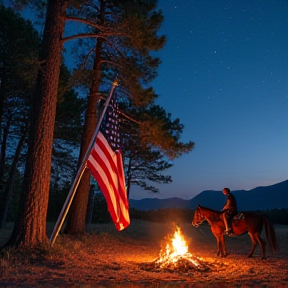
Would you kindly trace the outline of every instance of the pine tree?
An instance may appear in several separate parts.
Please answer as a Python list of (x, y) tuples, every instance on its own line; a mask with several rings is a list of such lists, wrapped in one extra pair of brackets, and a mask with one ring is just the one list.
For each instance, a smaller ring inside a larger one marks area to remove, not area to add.
[[(95, 130), (97, 122), (97, 104), (100, 99), (101, 89), (105, 88), (105, 79), (112, 81), (111, 76), (118, 74), (121, 81), (121, 86), (125, 88), (126, 97), (128, 96), (135, 105), (146, 105), (152, 101), (157, 97), (151, 87), (146, 88), (147, 84), (156, 76), (156, 70), (160, 62), (158, 58), (154, 58), (150, 55), (151, 51), (155, 51), (163, 47), (165, 41), (165, 37), (158, 37), (157, 32), (163, 19), (161, 11), (155, 11), (157, 1), (132, 1), (128, 0), (120, 1), (106, 1), (102, 0), (98, 1), (99, 5), (95, 11), (88, 7), (91, 10), (85, 11), (85, 17), (94, 17), (95, 25), (103, 27), (103, 31), (97, 27), (91, 32), (90, 36), (95, 33), (97, 37), (95, 48), (91, 49), (92, 55), (91, 76), (91, 82), (88, 84), (90, 88), (84, 128), (79, 159), (80, 164), (88, 148), (89, 143)], [(67, 232), (71, 234), (82, 233), (85, 231), (85, 221), (90, 185), (90, 173), (87, 169), (83, 175), (70, 211), (69, 219), (66, 228)], [(85, 57), (85, 63), (89, 67), (89, 58)], [(89, 75), (86, 71), (85, 75)]]
[(150, 105), (147, 107), (134, 110), (129, 109), (130, 115), (133, 115), (133, 119), (138, 121), (123, 120), (122, 131), (124, 139), (125, 166), (127, 181), (127, 192), (129, 193), (131, 184), (136, 184), (144, 189), (156, 193), (160, 190), (154, 186), (154, 183), (165, 184), (172, 182), (172, 177), (161, 173), (173, 166), (173, 160), (179, 157), (184, 153), (188, 153), (195, 147), (193, 142), (184, 143), (180, 141), (180, 137), (183, 131), (184, 126), (181, 124), (179, 119), (171, 120), (171, 114), (166, 112), (163, 108), (157, 105)]
[(33, 27), (30, 21), (26, 21), (18, 14), (11, 9), (0, 5), (0, 97), (0, 117), (1, 127), (0, 131), (1, 139), (0, 172), (0, 229), (5, 223), (8, 212), (8, 208), (12, 197), (14, 184), (17, 172), (17, 168), (21, 159), (21, 153), (25, 144), (28, 126), (28, 117), (29, 111), (32, 101), (33, 85), (35, 84), (37, 69), (37, 64), (36, 60), (39, 47), (40, 39), (37, 32)]
[(21, 196), (19, 214), (14, 226), (12, 234), (6, 245), (11, 245), (15, 246), (22, 245), (34, 246), (48, 243), (48, 239), (46, 233), (46, 217), (48, 206), (52, 152), (53, 136), (56, 112), (57, 94), (61, 60), (61, 53), (63, 46), (61, 39), (64, 29), (64, 18), (67, 5), (67, 1), (57, 0), (56, 1), (48, 0), (46, 19), (39, 56), (39, 66), (35, 92), (33, 99), (33, 106), (31, 116), (31, 124), (29, 132), (29, 136), (27, 158), (25, 169), (23, 187)]

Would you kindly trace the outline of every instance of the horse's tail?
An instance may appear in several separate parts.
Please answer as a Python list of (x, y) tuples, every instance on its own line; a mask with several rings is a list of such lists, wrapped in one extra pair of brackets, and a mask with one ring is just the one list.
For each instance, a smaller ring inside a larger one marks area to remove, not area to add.
[(265, 229), (266, 237), (268, 240), (270, 246), (273, 252), (277, 251), (278, 249), (278, 245), (277, 240), (276, 233), (274, 228), (268, 219), (263, 215), (262, 216), (264, 220)]

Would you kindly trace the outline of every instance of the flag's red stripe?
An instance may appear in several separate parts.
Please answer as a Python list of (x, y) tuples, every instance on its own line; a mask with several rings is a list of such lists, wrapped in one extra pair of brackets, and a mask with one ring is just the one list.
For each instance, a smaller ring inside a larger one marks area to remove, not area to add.
[[(96, 151), (95, 155), (93, 152), (93, 157), (98, 165), (100, 166), (107, 178), (110, 184), (113, 188), (114, 192), (115, 191), (117, 190), (115, 184), (115, 180), (114, 180), (116, 172), (112, 171), (109, 168), (113, 165), (110, 165), (113, 160), (110, 156), (109, 159), (102, 159), (98, 153)], [(108, 162), (110, 163), (107, 163)]]
[[(100, 151), (101, 151), (105, 154), (105, 158), (109, 161), (110, 164), (112, 169), (113, 169), (113, 173), (117, 173), (117, 169), (115, 165), (115, 163), (112, 156), (114, 153), (106, 139), (105, 139), (103, 135), (102, 134), (103, 139), (99, 138), (97, 138), (96, 143), (99, 147)], [(96, 149), (98, 150), (97, 147)]]
[(118, 182), (120, 187), (118, 187), (119, 189), (119, 194), (120, 199), (119, 201), (121, 214), (120, 212), (120, 219), (124, 226), (128, 226), (130, 223), (130, 219), (128, 210), (129, 208), (127, 196), (125, 186), (125, 180), (122, 161), (122, 154), (120, 150), (119, 153), (117, 155), (117, 162), (118, 172), (119, 182)]
[(96, 180), (107, 202), (108, 209), (117, 229), (122, 230), (130, 224), (129, 209), (128, 201), (125, 186), (125, 181), (121, 150), (116, 154), (111, 148), (109, 144), (101, 132), (99, 132), (95, 143), (87, 162), (87, 167), (90, 169), (93, 176)]
[[(106, 177), (106, 180), (104, 176), (99, 173), (100, 169), (99, 170), (100, 167), (97, 168), (99, 169), (94, 169), (94, 167), (93, 165), (91, 170), (92, 174), (98, 183), (99, 186), (107, 202), (109, 212), (114, 222), (119, 222), (119, 219), (116, 207), (117, 207), (117, 200), (115, 196), (115, 192), (114, 191), (109, 184), (109, 180), (108, 182)], [(87, 161), (87, 167), (88, 165), (89, 161), (88, 163)]]
[[(120, 187), (119, 192), (120, 196), (123, 200), (123, 202), (128, 209), (128, 201), (126, 195), (126, 189), (124, 185), (125, 181), (125, 178), (123, 169), (117, 171), (119, 172), (118, 174)], [(121, 167), (122, 163), (122, 153), (120, 150), (117, 156), (117, 167)]]
[[(102, 136), (104, 139), (101, 140), (97, 139), (95, 149), (96, 150), (92, 151), (92, 155), (95, 160), (103, 170), (106, 176), (113, 187), (114, 192), (116, 190), (115, 181), (118, 179), (114, 177), (117, 177), (117, 168), (114, 161), (113, 156), (115, 157), (114, 152), (110, 147), (108, 143), (101, 133), (100, 137)], [(103, 151), (104, 155), (101, 153)], [(107, 143), (103, 143), (103, 141), (105, 142)], [(101, 143), (100, 145), (98, 144)]]
[[(114, 223), (116, 224), (119, 222), (119, 218), (117, 215), (117, 210), (116, 212), (115, 207), (113, 204), (114, 200), (113, 202), (111, 198), (111, 192), (110, 194), (109, 189), (107, 186), (105, 182), (96, 169), (91, 170), (93, 176), (96, 180), (106, 200), (108, 208), (108, 210)], [(88, 165), (88, 162), (87, 163)]]
[[(98, 184), (106, 199), (107, 202), (108, 200), (110, 205), (115, 206), (117, 201), (116, 197), (114, 197), (117, 193), (116, 194), (117, 190), (111, 172), (107, 166), (110, 163), (106, 163), (112, 161), (111, 157), (108, 157), (111, 159), (102, 159), (97, 152), (99, 150), (94, 150), (90, 155), (94, 157), (93, 158), (92, 166), (96, 172), (95, 179), (96, 177), (97, 182), (101, 181), (101, 187), (99, 183)], [(88, 168), (91, 166), (87, 164)]]

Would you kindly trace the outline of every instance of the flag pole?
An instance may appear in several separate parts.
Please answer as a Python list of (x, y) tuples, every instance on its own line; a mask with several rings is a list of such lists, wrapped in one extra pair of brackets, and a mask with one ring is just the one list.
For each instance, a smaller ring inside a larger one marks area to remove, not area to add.
[(85, 155), (79, 168), (66, 199), (61, 211), (59, 215), (53, 231), (50, 237), (50, 245), (53, 246), (53, 245), (66, 217), (74, 197), (76, 193), (77, 188), (79, 184), (86, 167), (86, 163), (89, 157), (90, 153), (100, 129), (101, 124), (113, 94), (115, 88), (118, 84), (118, 80), (117, 77), (116, 77), (112, 85), (109, 96), (106, 100), (105, 105), (102, 112), (98, 122), (93, 136), (91, 140)]

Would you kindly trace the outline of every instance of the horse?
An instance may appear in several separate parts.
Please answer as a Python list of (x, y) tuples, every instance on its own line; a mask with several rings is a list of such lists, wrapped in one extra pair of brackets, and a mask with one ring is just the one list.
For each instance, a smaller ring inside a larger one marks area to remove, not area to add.
[[(233, 236), (238, 236), (248, 232), (252, 242), (252, 247), (247, 257), (248, 258), (252, 257), (258, 242), (261, 252), (261, 260), (266, 259), (266, 248), (265, 250), (266, 242), (261, 238), (260, 234), (264, 225), (265, 229), (266, 237), (273, 252), (277, 251), (277, 240), (275, 231), (272, 225), (264, 215), (259, 214), (255, 212), (242, 212), (233, 217), (232, 224)], [(223, 219), (223, 211), (218, 211), (198, 205), (197, 209), (195, 210), (192, 225), (196, 227), (200, 224), (206, 220), (209, 224), (211, 226), (211, 230), (217, 241), (217, 256), (226, 257), (227, 254), (224, 235), (225, 227)]]

